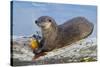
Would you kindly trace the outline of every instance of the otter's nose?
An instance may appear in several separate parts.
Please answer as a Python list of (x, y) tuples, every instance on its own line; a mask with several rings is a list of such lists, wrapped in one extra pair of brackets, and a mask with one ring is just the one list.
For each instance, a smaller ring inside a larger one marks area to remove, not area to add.
[(36, 25), (38, 22), (39, 21), (35, 21)]

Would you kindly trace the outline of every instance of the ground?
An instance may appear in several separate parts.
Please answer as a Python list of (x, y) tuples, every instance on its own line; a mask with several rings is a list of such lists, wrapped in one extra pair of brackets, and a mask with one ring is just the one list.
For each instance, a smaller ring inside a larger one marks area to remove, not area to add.
[(50, 64), (65, 63), (80, 62), (85, 62), (96, 61), (97, 59), (97, 47), (96, 38), (87, 38), (71, 44), (70, 46), (66, 46), (59, 49), (56, 49), (52, 51), (48, 52), (47, 53), (47, 54), (36, 59), (32, 59), (34, 58), (34, 54), (32, 50), (29, 46), (29, 41), (30, 43), (29, 39), (31, 38), (25, 38), (21, 37), (23, 38), (18, 38), (14, 40), (12, 46), (13, 44), (13, 50), (12, 55), (13, 65), (16, 66), (31, 65), (37, 65), (46, 64)]

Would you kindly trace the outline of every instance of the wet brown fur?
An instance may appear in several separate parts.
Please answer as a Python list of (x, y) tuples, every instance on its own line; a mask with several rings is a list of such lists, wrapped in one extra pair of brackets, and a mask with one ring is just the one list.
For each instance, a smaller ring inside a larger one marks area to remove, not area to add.
[(57, 25), (54, 19), (48, 16), (44, 16), (40, 17), (38, 20), (37, 18), (38, 23), (41, 23), (42, 21), (39, 19), (46, 20), (44, 22), (48, 22), (48, 20), (52, 20), (49, 22), (51, 22), (51, 26), (47, 29), (40, 27), (41, 29), (43, 38), (41, 42), (40, 41), (40, 45), (41, 45), (43, 46), (39, 48), (36, 52), (39, 53), (38, 51), (40, 50), (40, 52), (43, 51), (50, 51), (54, 49), (63, 47), (69, 45), (74, 42), (78, 41), (85, 38), (91, 34), (93, 30), (93, 24), (89, 22), (86, 18), (82, 17), (77, 17), (73, 18), (70, 20), (69, 20), (63, 24), (61, 25)]

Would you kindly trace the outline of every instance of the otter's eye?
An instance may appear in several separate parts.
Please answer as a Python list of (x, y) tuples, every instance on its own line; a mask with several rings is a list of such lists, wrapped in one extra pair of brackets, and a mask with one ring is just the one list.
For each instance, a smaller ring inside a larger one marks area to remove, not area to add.
[(48, 21), (51, 22), (50, 18)]

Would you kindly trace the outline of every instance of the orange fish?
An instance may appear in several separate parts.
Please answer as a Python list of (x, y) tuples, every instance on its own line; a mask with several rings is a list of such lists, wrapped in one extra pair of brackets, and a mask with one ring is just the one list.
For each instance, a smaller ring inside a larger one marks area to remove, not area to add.
[(37, 48), (38, 48), (39, 42), (38, 44), (38, 40), (32, 38), (31, 41), (30, 46), (33, 50)]

